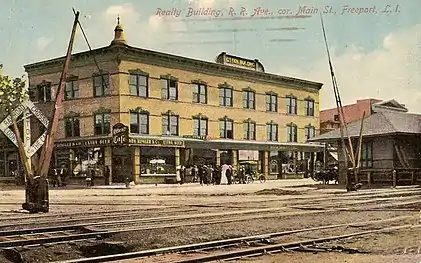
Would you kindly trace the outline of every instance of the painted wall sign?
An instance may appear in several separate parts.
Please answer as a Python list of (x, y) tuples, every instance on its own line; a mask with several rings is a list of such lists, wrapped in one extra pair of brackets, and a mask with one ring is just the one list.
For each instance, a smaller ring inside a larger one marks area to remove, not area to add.
[(129, 127), (121, 123), (116, 123), (112, 128), (112, 143), (115, 144), (124, 144), (128, 143), (129, 139)]
[(173, 140), (167, 139), (159, 139), (139, 138), (129, 138), (129, 143), (133, 145), (145, 145), (154, 146), (173, 147), (185, 147), (184, 141)]
[(264, 72), (264, 68), (262, 64), (256, 59), (255, 60), (243, 58), (227, 54), (223, 52), (216, 58), (216, 62), (219, 63), (236, 67), (240, 68), (253, 70), (257, 71)]
[(191, 135), (183, 135), (183, 138), (187, 138), (201, 140), (206, 140), (207, 136)]
[[(25, 149), (29, 157), (31, 157), (41, 148), (45, 141), (47, 134), (48, 127), (49, 121), (45, 115), (38, 109), (32, 101), (26, 100), (20, 105), (12, 111), (12, 115), (8, 115), (0, 124), (0, 129), (10, 140), (12, 142), (18, 147), (18, 143), (17, 138), (15, 134), (12, 130), (10, 126), (13, 124), (12, 117), (17, 118), (27, 110), (31, 113), (43, 124), (46, 129), (42, 135), (31, 145), (25, 145)], [(31, 129), (27, 126), (28, 131), (27, 132)]]
[(74, 141), (60, 142), (56, 142), (55, 145), (56, 148), (67, 148), (86, 147), (103, 146), (110, 145), (112, 141), (112, 139), (110, 138), (103, 138), (99, 139), (91, 139)]

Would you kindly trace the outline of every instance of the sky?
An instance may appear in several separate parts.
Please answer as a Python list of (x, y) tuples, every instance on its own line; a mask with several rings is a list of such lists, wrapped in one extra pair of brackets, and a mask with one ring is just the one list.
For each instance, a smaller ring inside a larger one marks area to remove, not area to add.
[[(81, 12), (80, 20), (92, 47), (96, 48), (109, 45), (113, 37), (113, 31), (119, 15), (129, 45), (208, 61), (213, 61), (222, 52), (246, 58), (257, 59), (264, 65), (266, 72), (324, 83), (320, 96), (321, 109), (336, 107), (320, 20), (320, 12), (323, 17), (333, 65), (343, 104), (353, 104), (357, 99), (374, 98), (386, 100), (394, 99), (407, 106), (410, 112), (421, 113), (421, 60), (421, 1), (417, 0), (230, 0), (140, 0), (133, 1), (105, 0), (70, 0), (64, 1), (42, 0), (3, 0), (0, 12), (1, 21), (0, 26), (0, 64), (4, 65), (4, 72), (16, 78), (24, 74), (23, 65), (65, 55), (74, 17), (72, 7)], [(76, 37), (74, 53), (89, 50), (80, 32)], [(193, 9), (197, 15), (189, 14)], [(209, 13), (197, 14), (201, 10)]]

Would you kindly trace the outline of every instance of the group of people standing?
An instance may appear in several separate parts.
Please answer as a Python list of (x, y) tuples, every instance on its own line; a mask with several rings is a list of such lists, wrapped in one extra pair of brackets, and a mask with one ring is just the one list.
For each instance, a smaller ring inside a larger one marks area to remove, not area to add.
[[(187, 182), (198, 182), (202, 185), (208, 185), (212, 184), (219, 185), (230, 185), (233, 183), (234, 179), (236, 173), (232, 165), (224, 164), (221, 166), (213, 165), (207, 164), (209, 165), (194, 165), (186, 167), (182, 166), (177, 166), (177, 183), (183, 184)], [(244, 177), (245, 173), (244, 168), (240, 168), (237, 174), (239, 178), (240, 183), (245, 183)]]

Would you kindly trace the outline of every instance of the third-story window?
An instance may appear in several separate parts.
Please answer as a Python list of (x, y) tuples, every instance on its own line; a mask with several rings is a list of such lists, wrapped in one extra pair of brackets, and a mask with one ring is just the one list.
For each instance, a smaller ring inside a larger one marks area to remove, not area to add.
[(99, 97), (108, 95), (109, 89), (109, 75), (107, 74), (104, 74), (100, 75), (96, 75), (93, 77), (94, 93), (94, 97)]
[(227, 118), (220, 120), (220, 138), (226, 138), (233, 139), (233, 120), (231, 120)]
[(207, 87), (205, 84), (195, 83), (193, 85), (193, 102), (206, 104), (207, 102)]
[(266, 93), (266, 111), (273, 112), (277, 112), (277, 94), (272, 93), (268, 93), (267, 95)]
[(288, 124), (287, 127), (287, 138), (288, 142), (297, 142), (297, 126), (294, 124)]
[(79, 90), (78, 79), (76, 78), (69, 78), (66, 83), (65, 95), (64, 99), (66, 100), (78, 98), (79, 96)]
[(305, 106), (306, 116), (314, 116), (314, 100), (310, 99), (306, 99), (305, 102)]
[(287, 102), (287, 113), (290, 114), (297, 114), (297, 98), (291, 96), (286, 98)]
[(243, 108), (250, 109), (255, 109), (255, 93), (254, 91), (246, 90), (244, 91), (243, 92)]
[(65, 118), (65, 137), (79, 137), (80, 135), (80, 123), (79, 119), (74, 117), (69, 117), (71, 118)]
[(130, 94), (133, 95), (141, 97), (148, 97), (148, 76), (145, 74), (139, 74), (134, 72), (130, 72), (129, 76), (129, 80)]
[(245, 121), (243, 125), (244, 125), (244, 139), (247, 140), (256, 140), (256, 123), (252, 121)]
[(267, 140), (270, 141), (278, 141), (278, 125), (274, 123), (269, 123), (266, 125), (267, 135)]
[(108, 113), (100, 113), (94, 115), (94, 131), (95, 135), (108, 135), (110, 132), (110, 116), (112, 116)]
[(228, 106), (232, 107), (233, 105), (233, 89), (230, 87), (225, 87), (225, 86), (219, 88), (219, 96), (220, 106)]
[(143, 112), (131, 111), (130, 114), (130, 133), (137, 134), (149, 134), (149, 115), (147, 112)]
[(194, 130), (193, 135), (198, 136), (207, 136), (208, 132), (208, 119), (201, 117), (195, 117), (194, 119), (193, 117), (194, 125)]
[(161, 79), (161, 97), (162, 99), (171, 100), (178, 100), (178, 81), (175, 79), (171, 79), (173, 78), (169, 79)]
[(162, 116), (162, 133), (163, 135), (167, 135), (178, 136), (179, 132), (178, 133), (179, 127), (179, 117), (176, 115), (167, 114)]
[(315, 136), (315, 127), (310, 125), (311, 126), (307, 126), (306, 129), (306, 139), (309, 139)]
[(43, 102), (50, 102), (51, 100), (51, 83), (43, 83), (37, 86), (38, 96), (38, 101)]

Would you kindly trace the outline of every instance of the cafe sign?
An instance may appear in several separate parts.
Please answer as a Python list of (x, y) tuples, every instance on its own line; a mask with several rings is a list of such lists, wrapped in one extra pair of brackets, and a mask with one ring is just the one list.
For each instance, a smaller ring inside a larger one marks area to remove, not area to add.
[(115, 144), (125, 144), (129, 142), (129, 127), (121, 123), (116, 123), (112, 128), (112, 143)]

